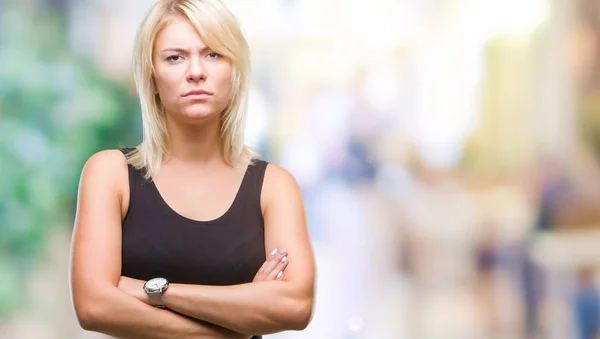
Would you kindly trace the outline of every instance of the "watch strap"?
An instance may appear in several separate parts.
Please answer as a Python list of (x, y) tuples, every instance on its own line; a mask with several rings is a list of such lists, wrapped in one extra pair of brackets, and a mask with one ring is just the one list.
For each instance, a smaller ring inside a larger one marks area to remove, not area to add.
[(156, 307), (161, 308), (165, 308), (165, 306), (162, 297), (162, 293), (160, 292), (148, 292), (147, 294), (149, 297), (151, 304)]

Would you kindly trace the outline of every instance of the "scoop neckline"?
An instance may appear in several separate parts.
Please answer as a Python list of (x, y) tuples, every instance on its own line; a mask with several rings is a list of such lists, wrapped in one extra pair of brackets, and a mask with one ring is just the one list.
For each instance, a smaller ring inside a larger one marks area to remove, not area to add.
[(241, 195), (242, 189), (248, 179), (249, 172), (251, 165), (249, 164), (246, 168), (244, 175), (235, 195), (233, 200), (227, 210), (220, 216), (214, 219), (210, 220), (198, 220), (187, 217), (181, 214), (175, 210), (169, 205), (160, 192), (153, 179), (150, 180), (150, 183), (155, 194), (158, 198), (160, 202), (167, 211), (183, 221), (197, 225), (209, 225), (214, 224), (226, 218), (237, 205)]

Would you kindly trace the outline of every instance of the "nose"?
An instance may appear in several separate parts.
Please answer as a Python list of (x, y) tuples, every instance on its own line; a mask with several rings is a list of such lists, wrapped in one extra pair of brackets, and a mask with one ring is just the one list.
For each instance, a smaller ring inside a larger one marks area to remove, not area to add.
[(198, 82), (202, 81), (206, 79), (206, 70), (200, 59), (201, 58), (193, 57), (190, 60), (189, 69), (188, 67), (187, 77), (186, 77), (189, 82)]

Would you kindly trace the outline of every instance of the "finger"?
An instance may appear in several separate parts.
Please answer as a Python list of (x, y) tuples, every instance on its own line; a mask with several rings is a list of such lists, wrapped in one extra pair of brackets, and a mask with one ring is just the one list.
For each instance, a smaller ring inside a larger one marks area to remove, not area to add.
[(283, 280), (284, 272), (285, 271), (280, 271), (277, 276), (276, 279), (277, 280)]
[(279, 262), (276, 267), (272, 270), (266, 278), (267, 281), (276, 280), (280, 272), (283, 272), (287, 266), (289, 262), (288, 257), (284, 256)]
[[(285, 248), (278, 251), (274, 250), (270, 253), (272, 254), (269, 259), (265, 262), (263, 267), (258, 271), (260, 272), (257, 276), (254, 281), (263, 281), (269, 278), (268, 277), (278, 265), (282, 259), (287, 254), (287, 250)], [(270, 280), (274, 280), (271, 277)]]
[(261, 281), (272, 271), (268, 267), (271, 261), (275, 261), (280, 260), (277, 258), (278, 250), (276, 247), (271, 253), (270, 255), (260, 268), (256, 274), (253, 280), (254, 281)]
[(266, 274), (263, 278), (263, 280), (267, 278), (276, 268), (281, 261), (283, 257), (284, 257), (288, 254), (286, 249), (281, 249), (278, 253), (271, 258), (273, 259), (269, 261), (266, 266), (265, 269)]
[(263, 279), (266, 274), (266, 271), (265, 271), (268, 260), (263, 263), (263, 264), (257, 272), (252, 282), (264, 280)]

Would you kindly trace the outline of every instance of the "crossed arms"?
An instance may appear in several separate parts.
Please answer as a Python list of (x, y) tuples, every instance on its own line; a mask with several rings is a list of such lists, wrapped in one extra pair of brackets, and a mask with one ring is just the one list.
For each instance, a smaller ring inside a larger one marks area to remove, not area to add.
[[(162, 297), (169, 310), (158, 309), (149, 305), (142, 288), (142, 281), (120, 276), (121, 266), (121, 225), (125, 198), (128, 202), (128, 183), (127, 166), (121, 152), (113, 150), (99, 152), (90, 158), (82, 170), (71, 253), (70, 277), (72, 298), (77, 317), (83, 328), (125, 339), (142, 338), (162, 339), (173, 338), (248, 338), (253, 335), (269, 334), (286, 330), (301, 330), (307, 326), (311, 318), (314, 294), (314, 259), (307, 231), (302, 200), (297, 184), (288, 172), (274, 165), (268, 165), (265, 176), (261, 198), (265, 227), (265, 241), (267, 260), (252, 283), (229, 286), (212, 286), (171, 284)], [(271, 255), (272, 248), (287, 248), (287, 253)], [(289, 259), (285, 264), (280, 263), (284, 255)], [(276, 274), (286, 271), (278, 280)]]

